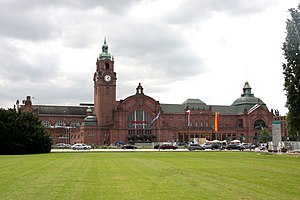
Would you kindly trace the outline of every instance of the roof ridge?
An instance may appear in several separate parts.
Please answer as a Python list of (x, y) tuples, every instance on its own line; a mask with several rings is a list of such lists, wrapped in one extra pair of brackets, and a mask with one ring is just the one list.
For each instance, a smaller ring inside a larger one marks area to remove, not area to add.
[(256, 104), (248, 110), (247, 114), (249, 114), (253, 112), (255, 110), (261, 106), (260, 104)]

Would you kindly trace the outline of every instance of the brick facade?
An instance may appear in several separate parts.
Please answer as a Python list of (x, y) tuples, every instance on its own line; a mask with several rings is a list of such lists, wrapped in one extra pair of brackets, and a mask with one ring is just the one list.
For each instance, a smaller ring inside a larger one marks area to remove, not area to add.
[[(50, 124), (49, 128), (54, 139), (54, 143), (64, 142), (69, 143), (85, 143), (99, 146), (113, 144), (118, 141), (131, 142), (150, 142), (187, 142), (195, 138), (205, 138), (209, 140), (232, 140), (237, 139), (247, 142), (255, 143), (262, 129), (267, 128), (271, 133), (272, 129), (272, 122), (274, 115), (262, 100), (254, 96), (251, 92), (251, 88), (248, 82), (245, 83), (242, 95), (234, 101), (232, 105), (207, 105), (199, 99), (189, 99), (181, 104), (161, 104), (156, 100), (151, 97), (144, 94), (144, 89), (141, 84), (138, 84), (135, 94), (118, 101), (116, 100), (117, 74), (114, 70), (114, 59), (108, 52), (108, 47), (105, 40), (101, 53), (97, 59), (96, 68), (93, 79), (94, 83), (94, 104), (77, 106), (59, 106), (31, 105), (30, 97), (27, 97), (23, 110), (35, 112), (43, 122)], [(219, 132), (214, 131), (215, 113), (219, 113)], [(159, 117), (153, 121), (158, 114), (159, 112)], [(59, 124), (63, 126), (55, 126)]]

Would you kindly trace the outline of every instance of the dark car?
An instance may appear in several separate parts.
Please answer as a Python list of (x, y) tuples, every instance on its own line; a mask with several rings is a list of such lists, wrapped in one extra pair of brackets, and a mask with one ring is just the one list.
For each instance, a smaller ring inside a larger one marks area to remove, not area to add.
[(178, 147), (170, 144), (164, 144), (162, 145), (157, 147), (155, 146), (156, 149), (160, 149), (164, 150), (167, 149), (171, 149), (175, 150), (179, 148)]
[(251, 149), (249, 150), (255, 149), (255, 145), (250, 143), (244, 143), (242, 144), (245, 149)]
[(238, 150), (243, 151), (245, 148), (243, 145), (234, 143), (232, 144), (228, 144), (227, 147), (228, 150)]
[(225, 149), (226, 145), (221, 143), (213, 143), (212, 142), (211, 147), (212, 150), (217, 149), (221, 150)]
[(206, 149), (202, 146), (198, 144), (191, 144), (188, 146), (188, 150), (190, 151), (197, 150), (204, 150)]
[(117, 141), (115, 144), (115, 146), (119, 146), (124, 145), (126, 144), (122, 141)]
[(137, 149), (137, 147), (133, 145), (125, 145), (121, 147), (123, 148), (121, 149), (125, 149), (123, 150), (128, 149)]

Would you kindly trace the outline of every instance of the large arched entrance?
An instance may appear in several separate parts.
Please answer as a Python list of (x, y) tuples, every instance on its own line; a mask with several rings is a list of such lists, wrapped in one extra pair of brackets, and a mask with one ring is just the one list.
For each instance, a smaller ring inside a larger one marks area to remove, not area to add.
[(152, 141), (155, 137), (153, 134), (152, 136), (150, 124), (151, 122), (151, 118), (150, 114), (147, 111), (140, 109), (132, 112), (128, 117), (128, 134), (127, 138), (129, 143), (144, 142), (152, 142)]
[(256, 130), (263, 130), (266, 126), (265, 122), (263, 120), (259, 119), (255, 121), (253, 129), (254, 128)]

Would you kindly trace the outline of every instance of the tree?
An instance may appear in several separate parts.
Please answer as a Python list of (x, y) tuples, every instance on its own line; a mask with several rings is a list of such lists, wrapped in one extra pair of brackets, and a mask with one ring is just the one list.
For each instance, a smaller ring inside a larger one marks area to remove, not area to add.
[(264, 128), (260, 133), (260, 142), (265, 143), (266, 143), (272, 140), (272, 138), (268, 130), (269, 129)]
[(26, 112), (17, 112), (12, 109), (4, 110), (6, 109), (0, 109), (0, 154), (18, 154), (41, 153), (47, 153), (51, 151), (52, 139), (50, 134), (43, 126), (39, 120), (37, 116), (32, 113)]
[(293, 8), (289, 9), (291, 15), (291, 19), (287, 19), (286, 26), (287, 34), (282, 48), (284, 52), (283, 54), (286, 60), (286, 63), (283, 63), (284, 85), (284, 89), (286, 92), (287, 99), (286, 106), (288, 109), (288, 118), (287, 116), (289, 135), (298, 135), (300, 130), (300, 48), (300, 3), (297, 8)]

